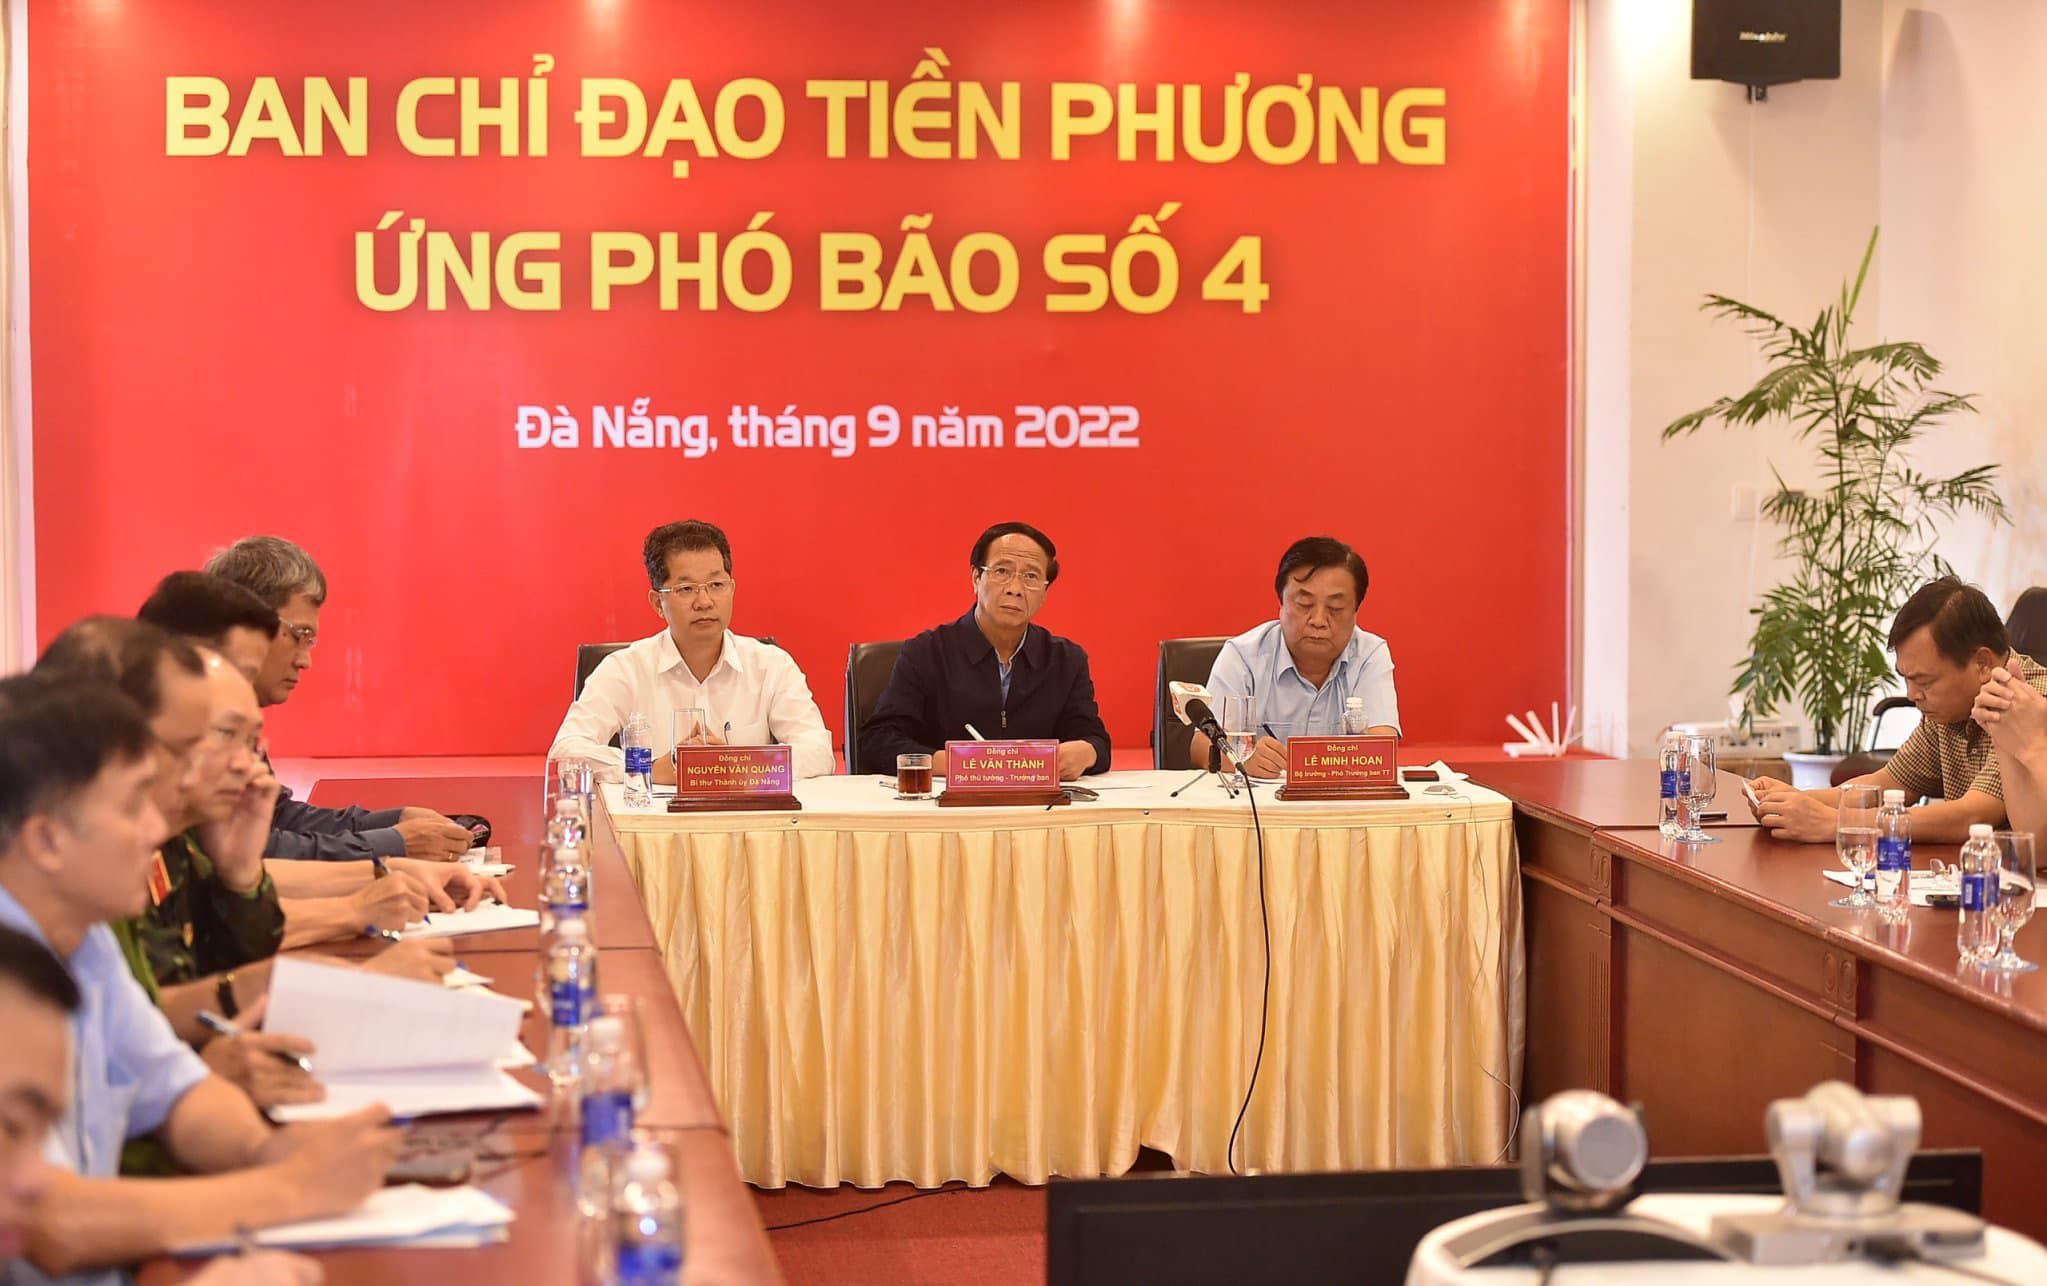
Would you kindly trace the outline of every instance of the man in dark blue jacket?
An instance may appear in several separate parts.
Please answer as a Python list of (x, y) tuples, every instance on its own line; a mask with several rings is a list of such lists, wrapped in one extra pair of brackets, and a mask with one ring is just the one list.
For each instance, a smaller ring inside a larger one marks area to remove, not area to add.
[(989, 527), (976, 542), (969, 559), (976, 606), (959, 619), (908, 639), (872, 714), (860, 729), (861, 772), (894, 773), (899, 753), (930, 752), (935, 773), (945, 772), (943, 744), (950, 739), (1057, 739), (1060, 775), (1065, 781), (1109, 770), (1110, 738), (1099, 714), (1085, 650), (1032, 624), (1059, 572), (1056, 550), (1048, 536), (1024, 523), (1008, 522)]
[[(289, 788), (281, 788), (266, 856), (286, 859), (348, 861), (390, 856), (449, 861), (463, 856), (475, 839), (468, 831), (434, 810), (416, 807), (372, 811), (353, 805), (338, 809), (313, 806), (294, 799)], [(317, 641), (319, 616), (328, 591), (323, 572), (304, 550), (280, 537), (252, 535), (215, 554), (204, 570), (240, 585), (276, 612), (282, 623), (269, 656), (254, 683), (260, 703), (270, 707), (286, 701), (311, 663), (311, 652)]]

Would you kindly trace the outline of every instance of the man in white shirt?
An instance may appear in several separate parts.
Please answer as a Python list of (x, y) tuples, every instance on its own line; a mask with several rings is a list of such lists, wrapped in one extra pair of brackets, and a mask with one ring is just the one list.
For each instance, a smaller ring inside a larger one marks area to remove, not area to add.
[[(835, 767), (830, 736), (802, 672), (782, 648), (729, 631), (736, 593), (729, 543), (717, 526), (694, 520), (665, 524), (647, 535), (642, 555), (650, 581), (649, 603), (667, 627), (612, 654), (599, 664), (568, 711), (549, 752), (551, 758), (577, 756), (589, 760), (601, 780), (619, 781), (623, 775), (623, 750), (609, 744), (634, 710), (648, 715), (658, 744), (668, 743), (675, 710), (702, 709), (708, 730), (700, 740), (709, 744), (789, 744), (797, 777), (830, 775)], [(653, 780), (672, 785), (675, 765), (667, 755), (655, 756)]]

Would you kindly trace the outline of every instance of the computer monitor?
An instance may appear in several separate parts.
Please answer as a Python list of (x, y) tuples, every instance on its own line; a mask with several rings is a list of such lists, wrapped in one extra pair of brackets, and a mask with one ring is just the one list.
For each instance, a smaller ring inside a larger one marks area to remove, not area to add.
[[(1150, 1172), (1103, 1180), (1053, 1181), (1047, 1189), (1047, 1279), (1051, 1286), (1119, 1286), (1144, 1280), (1184, 1284), (1283, 1281), (1297, 1284), (1402, 1281), (1415, 1247), (1430, 1231), (1456, 1218), (1521, 1202), (1518, 1168), (1476, 1167), (1455, 1169), (1262, 1175), (1237, 1177)], [(1777, 1167), (1769, 1157), (1652, 1160), (1638, 1184), (1643, 1192), (1769, 1194), (1783, 1191)], [(1980, 1213), (1982, 1179), (1981, 1153), (1973, 1150), (1919, 1152), (1908, 1170), (1904, 1199)]]

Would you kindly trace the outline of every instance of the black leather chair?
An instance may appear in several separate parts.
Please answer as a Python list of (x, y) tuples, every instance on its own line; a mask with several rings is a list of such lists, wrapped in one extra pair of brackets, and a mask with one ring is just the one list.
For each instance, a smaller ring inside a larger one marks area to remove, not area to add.
[(1176, 681), (1205, 685), (1226, 636), (1163, 639), (1159, 646), (1154, 723), (1152, 742), (1155, 768), (1163, 770), (1192, 768), (1190, 748), (1193, 731), (1173, 714), (1169, 683)]
[(572, 700), (579, 699), (588, 678), (605, 658), (629, 645), (625, 642), (587, 643), (578, 645), (574, 686)]
[(1846, 756), (1830, 774), (1830, 784), (1838, 786), (1855, 778), (1873, 773), (1888, 763), (1892, 755), (1903, 742), (1903, 737), (1888, 740), (1885, 735), (1885, 715), (1896, 711), (1913, 709), (1913, 703), (1909, 698), (1894, 695), (1881, 699), (1873, 709), (1871, 743), (1868, 749)]
[(2047, 664), (2047, 588), (2033, 587), (2021, 593), (2015, 602), (2007, 621), (2007, 628), (2012, 648), (2038, 662)]
[(844, 748), (847, 773), (859, 773), (859, 727), (872, 714), (880, 695), (886, 686), (902, 647), (903, 640), (854, 643), (849, 649), (845, 688), (845, 711), (846, 727)]

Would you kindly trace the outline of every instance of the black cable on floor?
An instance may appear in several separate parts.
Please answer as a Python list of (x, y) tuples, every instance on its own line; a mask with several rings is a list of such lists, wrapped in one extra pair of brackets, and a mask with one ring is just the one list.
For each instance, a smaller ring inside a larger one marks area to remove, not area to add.
[(792, 1229), (829, 1222), (864, 1214), (928, 1197), (953, 1194), (973, 1190), (965, 1187), (953, 1188), (948, 1187), (920, 1191), (855, 1209), (808, 1219), (767, 1226), (764, 1231), (772, 1232)]
[(1258, 1082), (1266, 1040), (1269, 1011), (1271, 972), (1271, 944), (1266, 887), (1265, 856), (1262, 826), (1255, 804), (1255, 792), (1247, 778), (1245, 793), (1250, 802), (1256, 842), (1258, 887), (1264, 962), (1259, 1034), (1254, 1066), (1227, 1147), (1227, 1157), (1231, 1172), (1240, 1176), (1243, 1172), (1236, 1162), (1236, 1141)]

